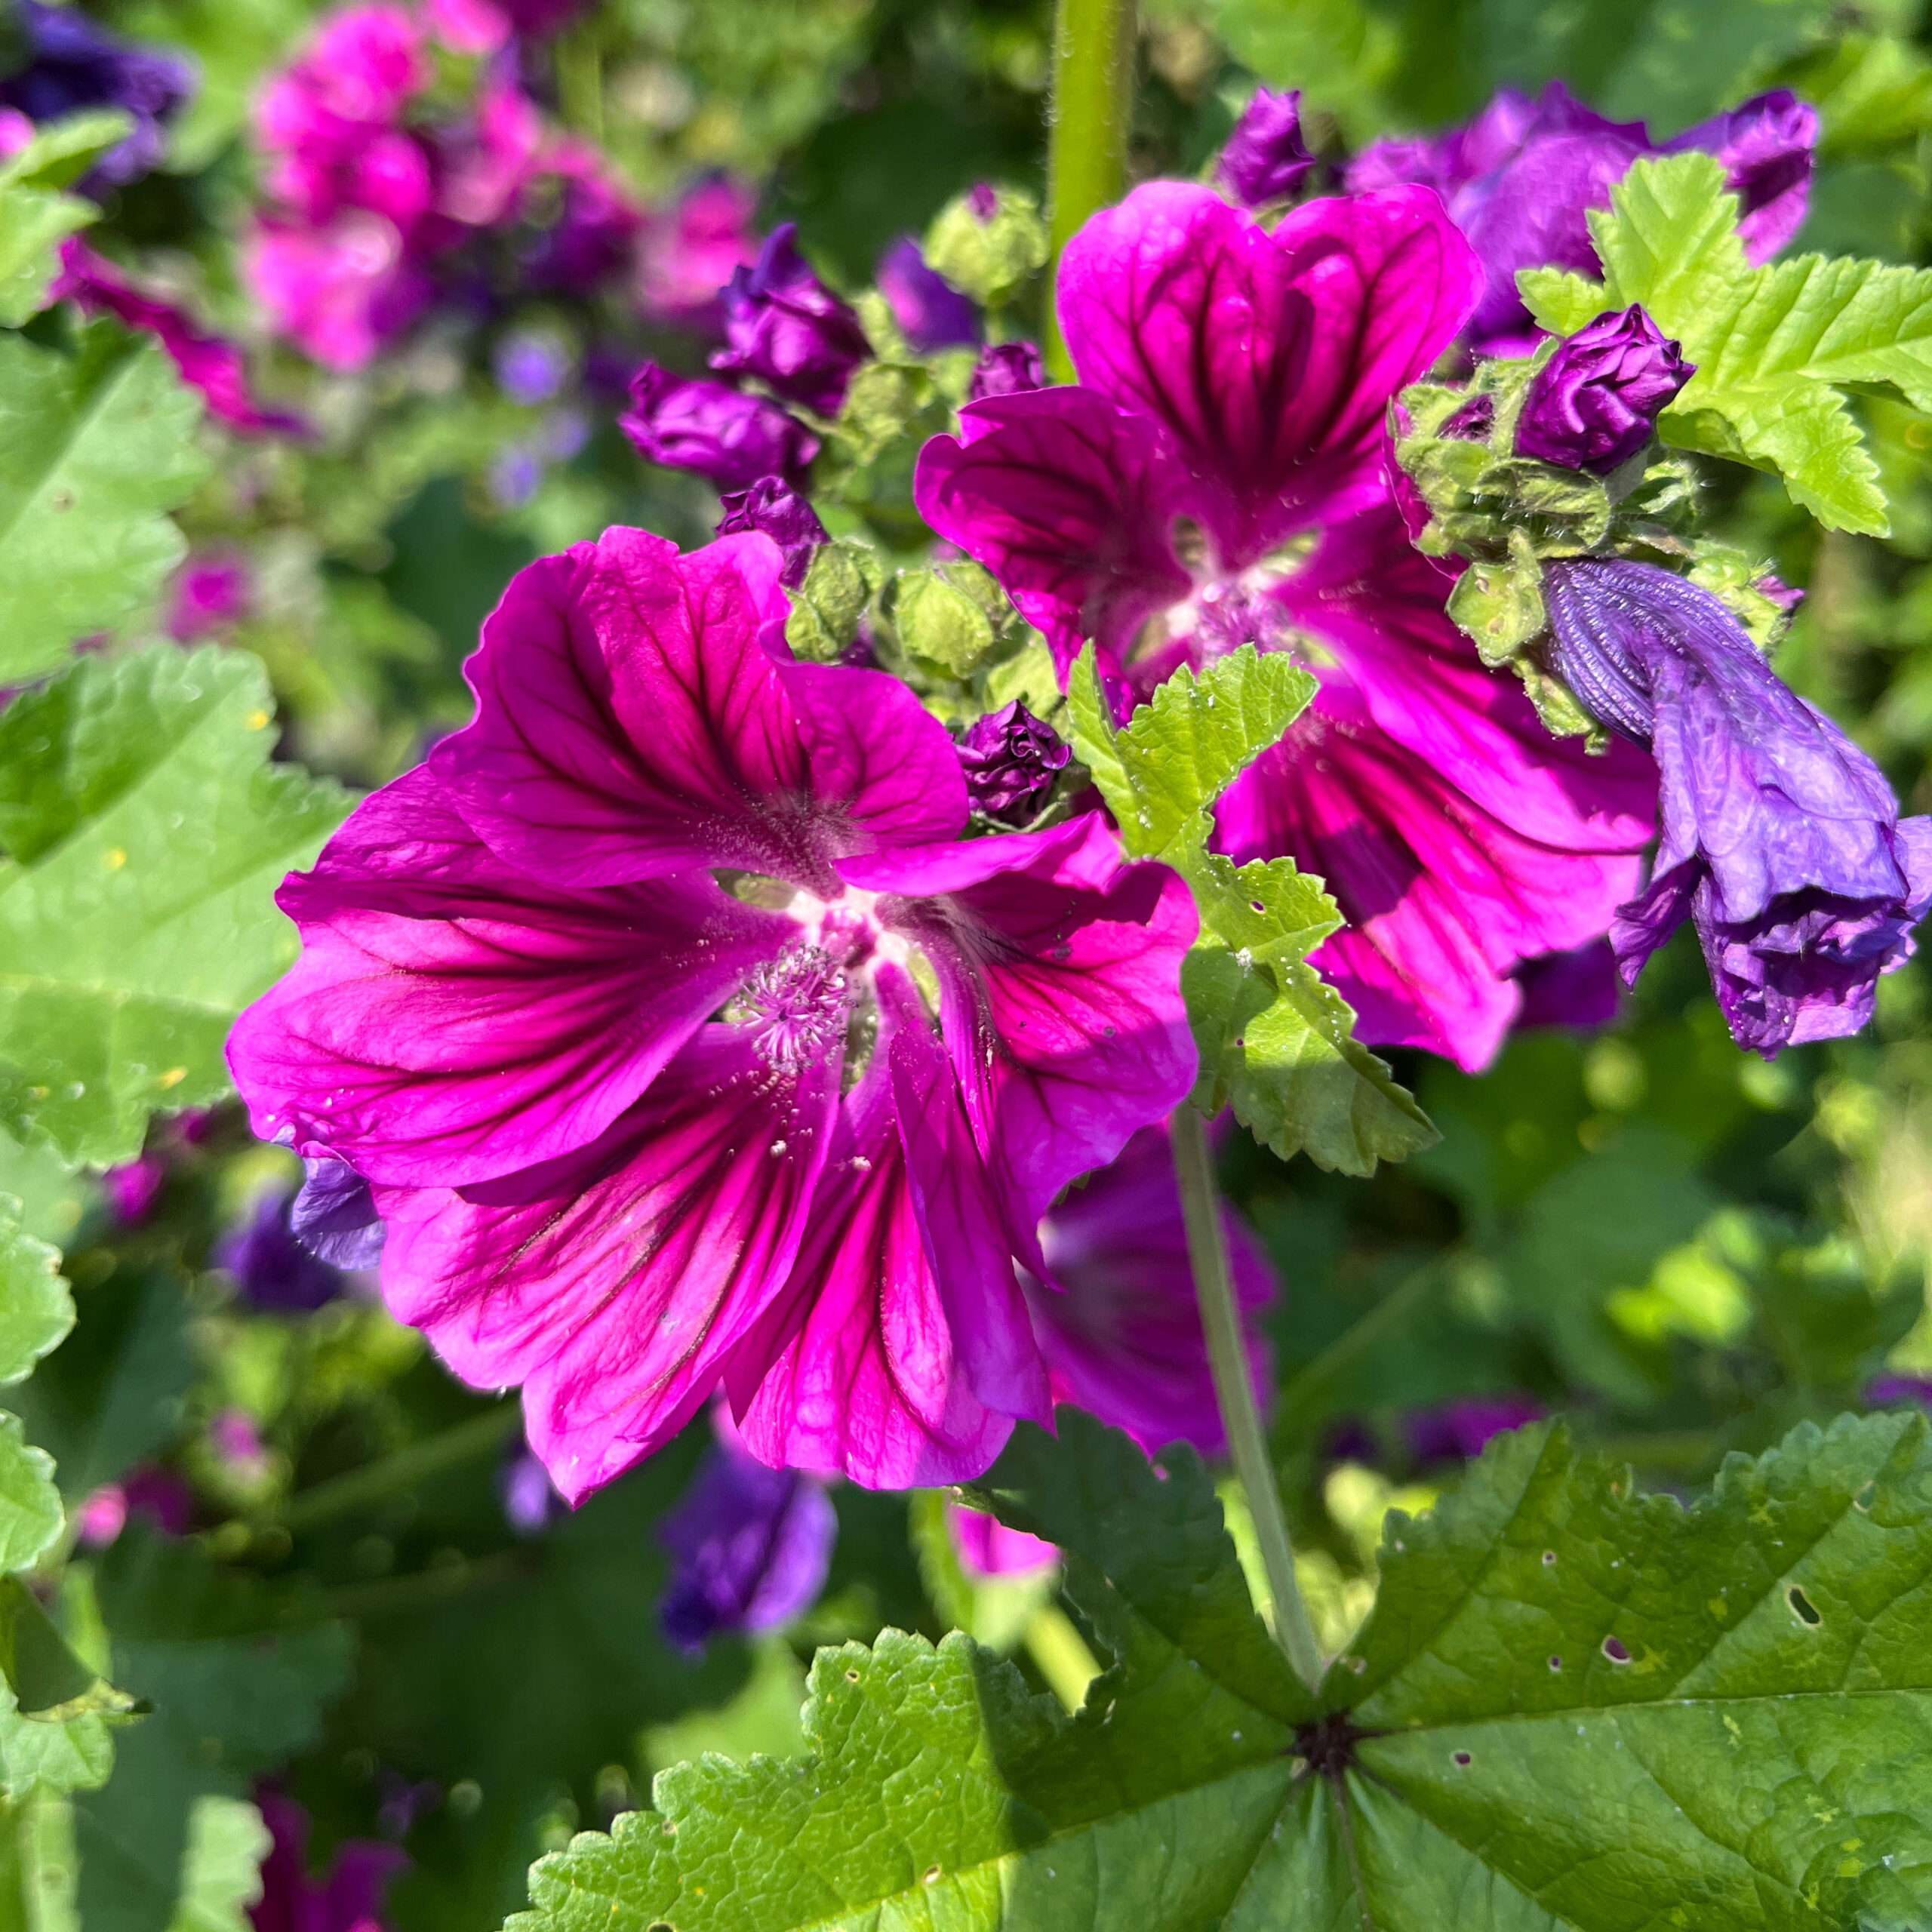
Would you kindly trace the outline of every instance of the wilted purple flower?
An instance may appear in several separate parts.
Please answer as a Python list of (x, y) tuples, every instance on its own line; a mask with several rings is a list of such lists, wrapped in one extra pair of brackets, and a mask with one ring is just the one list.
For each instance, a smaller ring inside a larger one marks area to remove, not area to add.
[(655, 363), (646, 363), (631, 382), (632, 408), (620, 418), (620, 426), (648, 460), (703, 475), (721, 491), (746, 490), (764, 476), (774, 474), (796, 484), (818, 449), (818, 438), (775, 404), (708, 379), (681, 377)]
[(1877, 978), (1901, 965), (1914, 949), (1910, 933), (1932, 901), (1932, 819), (1900, 819), (1897, 801), (1878, 768), (1826, 717), (1778, 680), (1734, 615), (1712, 594), (1659, 568), (1623, 560), (1585, 558), (1546, 564), (1543, 586), (1555, 641), (1552, 666), (1584, 706), (1606, 726), (1652, 749), (1660, 777), (1660, 844), (1646, 891), (1619, 909), (1611, 935), (1626, 983), (1633, 983), (1651, 954), (1687, 916), (1693, 920), (1734, 1038), (1769, 1059), (1786, 1046), (1850, 1034), (1870, 1017)]
[(294, 1195), (272, 1192), (260, 1199), (248, 1220), (224, 1236), (214, 1249), (215, 1265), (233, 1275), (244, 1297), (257, 1308), (285, 1312), (306, 1312), (321, 1307), (341, 1292), (343, 1284), (338, 1271), (309, 1252), (297, 1238), (290, 1221)]
[(780, 476), (762, 477), (747, 489), (727, 493), (720, 499), (724, 515), (715, 528), (718, 536), (753, 531), (762, 532), (778, 544), (784, 558), (779, 581), (789, 589), (803, 583), (814, 551), (828, 540), (828, 533), (809, 501)]
[(1223, 150), (1217, 171), (1220, 183), (1238, 203), (1253, 208), (1281, 199), (1294, 192), (1315, 165), (1302, 138), (1299, 90), (1280, 91), (1259, 88), (1236, 125)]
[(1752, 587), (1788, 616), (1795, 614), (1803, 604), (1807, 594), (1803, 589), (1791, 586), (1774, 573), (1767, 573), (1756, 580)]
[(1474, 1460), (1495, 1435), (1524, 1426), (1540, 1419), (1545, 1412), (1540, 1405), (1524, 1395), (1505, 1395), (1466, 1398), (1415, 1412), (1407, 1418), (1404, 1430), (1413, 1454), (1422, 1463)]
[(97, 161), (81, 186), (91, 192), (125, 184), (150, 171), (161, 159), (166, 143), (165, 123), (195, 91), (193, 69), (174, 54), (122, 39), (108, 32), (76, 7), (42, 5), (38, 0), (21, 0), (17, 17), (26, 42), (27, 64), (0, 82), (0, 103), (43, 125), (86, 109), (117, 107), (131, 115), (134, 125), (127, 137)]
[(1586, 221), (1589, 210), (1608, 207), (1612, 189), (1641, 155), (1696, 149), (1712, 153), (1722, 164), (1744, 209), (1741, 230), (1751, 260), (1761, 263), (1792, 237), (1806, 213), (1818, 123), (1815, 110), (1783, 90), (1764, 94), (1661, 144), (1652, 141), (1644, 124), (1607, 120), (1553, 82), (1535, 99), (1506, 88), (1470, 123), (1433, 139), (1379, 140), (1363, 151), (1347, 171), (1346, 185), (1355, 192), (1414, 181), (1435, 189), (1482, 259), (1487, 285), (1469, 325), (1469, 339), (1478, 350), (1520, 348), (1531, 328), (1515, 279), (1519, 269), (1547, 265), (1586, 273), (1598, 268)]
[(1634, 303), (1622, 312), (1602, 314), (1559, 345), (1531, 382), (1515, 434), (1516, 452), (1561, 466), (1605, 475), (1640, 451), (1649, 439), (1657, 417), (1695, 374), (1695, 366), (1683, 360), (1678, 343), (1664, 336), (1641, 306)]
[(808, 1609), (823, 1586), (837, 1531), (836, 1512), (821, 1481), (797, 1471), (769, 1469), (728, 1439), (709, 1449), (681, 1502), (659, 1524), (659, 1538), (673, 1557), (673, 1572), (660, 1609), (666, 1637), (688, 1652), (700, 1652), (714, 1635), (774, 1629)]
[(929, 266), (917, 240), (905, 236), (894, 243), (879, 260), (877, 284), (909, 346), (918, 354), (931, 354), (949, 347), (977, 346), (981, 340), (982, 327), (977, 305)]
[(297, 1241), (317, 1260), (338, 1269), (374, 1268), (380, 1260), (385, 1234), (368, 1183), (348, 1163), (323, 1156), (304, 1158), (306, 1177), (289, 1209), (289, 1228)]
[(983, 350), (971, 377), (968, 399), (969, 402), (1043, 389), (1047, 383), (1038, 346), (1031, 341), (1019, 340), (990, 345)]
[(795, 225), (787, 223), (773, 230), (752, 267), (735, 269), (724, 293), (725, 346), (709, 358), (713, 368), (761, 380), (782, 398), (826, 416), (837, 413), (853, 370), (872, 352), (854, 311), (822, 282), (797, 249)]
[(260, 1868), (260, 1896), (249, 1911), (254, 1932), (385, 1932), (384, 1895), (391, 1881), (410, 1862), (400, 1848), (376, 1841), (346, 1840), (338, 1847), (332, 1868), (325, 1878), (310, 1875), (306, 1854), (310, 1820), (301, 1807), (273, 1787), (261, 1786), (255, 1791), (255, 1801), (271, 1833), (271, 1847)]
[(1060, 1553), (1056, 1545), (1028, 1533), (1010, 1527), (989, 1513), (949, 1503), (945, 1512), (946, 1524), (952, 1543), (963, 1567), (971, 1574), (982, 1577), (1005, 1577), (1036, 1574), (1057, 1562)]
[(1070, 749), (1054, 731), (1016, 700), (998, 712), (980, 718), (968, 730), (960, 747), (960, 761), (966, 775), (969, 796), (975, 809), (998, 822), (1020, 825), (1035, 817), (1071, 757)]
[(539, 1534), (567, 1509), (540, 1460), (519, 1442), (503, 1465), (499, 1475), (499, 1487), (506, 1519), (515, 1534), (528, 1537)]

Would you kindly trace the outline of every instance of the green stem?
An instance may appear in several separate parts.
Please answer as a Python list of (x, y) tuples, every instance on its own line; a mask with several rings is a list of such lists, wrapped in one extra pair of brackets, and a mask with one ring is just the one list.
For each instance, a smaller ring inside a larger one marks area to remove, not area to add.
[(1025, 1650), (1045, 1681), (1069, 1712), (1077, 1712), (1084, 1703), (1088, 1688), (1099, 1672), (1100, 1665), (1070, 1619), (1054, 1604), (1045, 1604), (1033, 1612), (1022, 1634)]
[(1060, 335), (1053, 291), (1057, 263), (1065, 243), (1094, 211), (1120, 198), (1124, 190), (1131, 118), (1136, 31), (1135, 0), (1057, 0), (1048, 160), (1051, 248), (1043, 341), (1048, 375), (1054, 381), (1072, 380), (1072, 371)]
[(321, 1605), (330, 1618), (353, 1621), (372, 1621), (392, 1616), (420, 1614), (474, 1592), (522, 1579), (532, 1574), (536, 1559), (531, 1550), (516, 1548), (479, 1558), (438, 1565), (430, 1569), (340, 1587), (324, 1593)]
[(389, 1497), (492, 1451), (509, 1436), (518, 1421), (518, 1406), (512, 1402), (500, 1404), (426, 1440), (410, 1445), (378, 1460), (321, 1482), (293, 1497), (283, 1516), (284, 1524), (290, 1531), (306, 1531), (343, 1515), (358, 1512)]
[(1319, 1683), (1324, 1665), (1297, 1579), (1292, 1545), (1254, 1394), (1249, 1361), (1232, 1281), (1217, 1186), (1201, 1117), (1185, 1103), (1172, 1116), (1171, 1134), (1188, 1246), (1217, 1396), (1234, 1467), (1245, 1494), (1272, 1595), (1274, 1633), (1297, 1674), (1312, 1690)]

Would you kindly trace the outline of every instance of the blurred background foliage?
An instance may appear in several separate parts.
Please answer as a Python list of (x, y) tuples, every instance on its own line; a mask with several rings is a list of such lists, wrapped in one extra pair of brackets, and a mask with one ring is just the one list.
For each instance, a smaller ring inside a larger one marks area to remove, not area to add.
[[(717, 1641), (700, 1660), (667, 1647), (656, 1622), (666, 1561), (653, 1531), (700, 1452), (703, 1427), (580, 1512), (533, 1534), (502, 1506), (514, 1416), (460, 1390), (362, 1293), (306, 1312), (267, 1312), (240, 1294), (222, 1241), (291, 1184), (293, 1162), (252, 1142), (232, 1106), (190, 1139), (159, 1122), (149, 1151), (158, 1195), (137, 1214), (29, 1147), (0, 1143), (0, 1190), (23, 1201), (26, 1230), (64, 1249), (80, 1324), (23, 1394), (29, 1435), (54, 1452), (69, 1508), (162, 1471), (187, 1483), (198, 1537), (172, 1542), (137, 1521), (68, 1571), (60, 1611), (72, 1640), (135, 1694), (201, 1714), (125, 1730), (115, 1779), (14, 1837), (0, 1868), (61, 1872), (88, 1931), (240, 1923), (222, 1861), (232, 1803), (271, 1774), (312, 1810), (321, 1850), (343, 1837), (396, 1838), (410, 1858), (390, 1915), (403, 1932), (489, 1925), (520, 1903), (531, 1857), (636, 1801), (654, 1770), (697, 1749), (789, 1750), (811, 1646), (895, 1623), (938, 1634), (959, 1609), (921, 1564), (904, 1500), (839, 1491), (839, 1554), (819, 1607), (780, 1638)], [(1443, 1131), (1438, 1147), (1364, 1184), (1229, 1143), (1226, 1177), (1279, 1272), (1274, 1439), (1327, 1635), (1364, 1611), (1380, 1515), (1456, 1479), (1454, 1433), (1418, 1424), (1451, 1404), (1563, 1411), (1664, 1486), (1700, 1484), (1727, 1451), (1764, 1447), (1801, 1417), (1916, 1395), (1932, 1371), (1932, 957), (1887, 979), (1867, 1035), (1764, 1065), (1731, 1047), (1687, 940), (1660, 961), (1614, 1027), (1592, 1037), (1526, 1032), (1479, 1078), (1413, 1056), (1398, 1066)], [(186, 51), (202, 79), (161, 170), (119, 194), (96, 238), (250, 340), (266, 389), (314, 418), (314, 441), (229, 443), (181, 520), (198, 556), (242, 559), (252, 594), (218, 635), (267, 663), (285, 719), (284, 755), (358, 786), (393, 776), (466, 710), (460, 665), (503, 583), (522, 561), (623, 521), (699, 540), (716, 515), (703, 485), (639, 462), (593, 381), (558, 436), (559, 403), (515, 401), (493, 374), (495, 335), (432, 325), (359, 377), (331, 376), (260, 343), (238, 281), (235, 241), (254, 189), (248, 103), (318, 11), (300, 0), (98, 0), (87, 10), (114, 29)], [(1298, 87), (1327, 151), (1466, 117), (1499, 88), (1561, 78), (1596, 107), (1670, 133), (1765, 86), (1788, 85), (1819, 105), (1824, 133), (1804, 247), (1927, 260), (1932, 38), (1912, 0), (1147, 0), (1134, 151), (1140, 174), (1201, 171), (1256, 80)], [(600, 142), (647, 204), (723, 168), (755, 186), (761, 227), (789, 218), (823, 268), (856, 291), (887, 248), (976, 179), (1041, 190), (1048, 0), (603, 0), (550, 47), (545, 85), (564, 122)], [(1727, 531), (1810, 591), (1781, 666), (1884, 763), (1909, 811), (1932, 811), (1932, 427), (1876, 402), (1868, 417), (1894, 509), (1889, 540), (1820, 535), (1771, 481), (1734, 471), (1717, 481)], [(694, 358), (638, 318), (534, 302), (515, 318), (568, 344)], [(241, 1413), (263, 1445), (245, 1468), (217, 1451), (217, 1420)]]

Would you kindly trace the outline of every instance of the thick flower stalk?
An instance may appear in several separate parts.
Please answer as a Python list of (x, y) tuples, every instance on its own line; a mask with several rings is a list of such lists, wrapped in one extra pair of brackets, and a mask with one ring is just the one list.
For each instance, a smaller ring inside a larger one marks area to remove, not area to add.
[(783, 650), (782, 553), (761, 534), (727, 537), (688, 557), (645, 533), (620, 530), (531, 567), (512, 583), (469, 669), (478, 715), (419, 768), (368, 798), (279, 900), (303, 934), (300, 962), (238, 1023), (229, 1055), (259, 1134), (346, 1161), (370, 1183), (383, 1223), (383, 1293), (475, 1386), (522, 1385), (529, 1439), (567, 1497), (578, 1499), (667, 1439), (721, 1386), (759, 1460), (888, 1486), (955, 1479), (984, 1469), (1018, 1417), (1048, 1414), (1050, 1381), (1014, 1264), (1042, 1272), (1034, 1229), (1060, 1192), (1184, 1099), (1195, 1073), (1178, 974), (1197, 922), (1185, 885), (1161, 866), (1127, 863), (1096, 814), (1041, 832), (968, 838), (967, 788), (952, 740), (906, 687), (876, 672), (795, 663)]
[(1655, 755), (1660, 779), (1660, 840), (1647, 888), (1620, 911), (1611, 935), (1625, 979), (1633, 983), (1655, 949), (1687, 918), (1694, 926), (1725, 1019), (1738, 1043), (1771, 1058), (1785, 1047), (1854, 1032), (1871, 1017), (1878, 979), (1902, 965), (1914, 949), (1910, 932), (1932, 903), (1932, 818), (1900, 818), (1897, 798), (1875, 765), (1829, 718), (1782, 684), (1727, 606), (1709, 592), (1658, 567), (1624, 559), (1588, 558), (1550, 561), (1543, 580), (1552, 638), (1550, 665), (1595, 719)]
[(1375, 1044), (1423, 1046), (1474, 1068), (1491, 1057), (1523, 1005), (1516, 975), (1525, 962), (1597, 939), (1635, 884), (1651, 813), (1648, 773), (1627, 751), (1598, 758), (1549, 740), (1513, 681), (1487, 671), (1444, 614), (1441, 577), (1410, 548), (1381, 461), (1389, 401), (1454, 340), (1479, 292), (1481, 267), (1432, 193), (1414, 189), (1306, 203), (1271, 231), (1205, 188), (1157, 182), (1092, 219), (1069, 245), (1060, 271), (1060, 312), (1078, 383), (987, 397), (961, 411), (960, 436), (935, 438), (921, 457), (915, 497), (931, 527), (989, 568), (1051, 646), (1063, 676), (1087, 638), (1126, 697), (1143, 698), (1179, 665), (1201, 666), (1244, 643), (1294, 652), (1320, 672), (1320, 693), (1300, 722), (1221, 801), (1217, 843), (1240, 860), (1287, 855), (1324, 878), (1349, 923), (1315, 955)]

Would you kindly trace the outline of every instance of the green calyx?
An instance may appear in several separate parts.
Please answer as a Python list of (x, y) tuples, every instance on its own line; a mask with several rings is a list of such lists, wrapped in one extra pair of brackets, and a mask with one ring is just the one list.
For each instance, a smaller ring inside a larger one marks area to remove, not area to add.
[(1003, 188), (992, 197), (989, 211), (980, 190), (956, 198), (940, 212), (928, 229), (922, 247), (928, 265), (951, 285), (986, 308), (995, 310), (1008, 306), (1048, 261), (1048, 232), (1036, 202), (1024, 192)]

